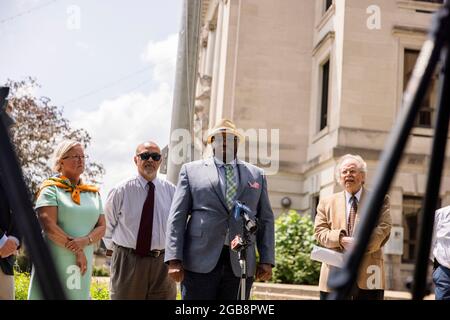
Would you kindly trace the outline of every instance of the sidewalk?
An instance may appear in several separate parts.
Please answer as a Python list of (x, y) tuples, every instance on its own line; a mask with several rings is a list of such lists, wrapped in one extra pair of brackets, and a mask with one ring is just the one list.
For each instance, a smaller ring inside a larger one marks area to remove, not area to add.
[[(278, 284), (254, 282), (253, 286), (252, 297), (259, 300), (319, 300), (319, 291), (318, 286), (306, 285)], [(411, 293), (404, 291), (395, 291), (385, 290), (385, 300), (407, 300), (411, 299)], [(425, 297), (425, 300), (434, 300), (434, 294)]]

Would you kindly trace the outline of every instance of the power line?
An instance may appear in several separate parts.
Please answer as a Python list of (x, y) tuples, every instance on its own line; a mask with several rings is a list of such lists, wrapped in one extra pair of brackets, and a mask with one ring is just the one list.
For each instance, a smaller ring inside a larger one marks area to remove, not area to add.
[(49, 1), (40, 5), (33, 7), (27, 10), (17, 14), (0, 20), (0, 24), (4, 24), (5, 23), (16, 19), (28, 14), (32, 13), (32, 12), (43, 8), (59, 0), (52, 0), (50, 1)]
[(128, 93), (134, 92), (135, 90), (139, 88), (145, 84), (146, 84), (152, 81), (152, 79), (148, 79), (144, 81), (135, 86), (128, 90), (129, 91)]
[[(139, 83), (135, 86), (127, 90), (127, 94), (133, 93), (135, 91), (139, 88), (148, 83), (152, 81), (152, 79), (147, 79)], [(120, 94), (113, 97), (107, 99), (115, 99), (119, 98), (122, 94)], [(94, 109), (92, 106), (90, 109)], [(62, 106), (64, 106), (63, 104)]]
[[(63, 103), (62, 105), (68, 105), (95, 94), (106, 89), (116, 85), (121, 82), (134, 76), (150, 69), (152, 67), (150, 66), (149, 66), (142, 69), (136, 71), (123, 77), (118, 79), (103, 86), (94, 90), (85, 93), (81, 95), (71, 99)], [(144, 81), (144, 83), (149, 82), (151, 79)], [(142, 84), (138, 85), (141, 86)]]

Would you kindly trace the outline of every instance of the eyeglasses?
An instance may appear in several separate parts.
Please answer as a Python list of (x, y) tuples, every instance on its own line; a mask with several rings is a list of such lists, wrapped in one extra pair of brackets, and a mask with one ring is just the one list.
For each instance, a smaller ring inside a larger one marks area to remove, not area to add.
[(152, 158), (152, 160), (157, 161), (159, 161), (161, 158), (161, 154), (154, 152), (156, 153), (143, 152), (145, 153), (143, 153), (136, 155), (141, 158), (140, 159), (144, 161), (149, 160), (149, 158)]
[(341, 171), (341, 175), (346, 176), (344, 175), (351, 174), (349, 175), (354, 175), (359, 172), (361, 171), (358, 170), (351, 169), (349, 170), (345, 170)]
[(73, 156), (67, 156), (61, 159), (66, 160), (64, 159), (75, 160), (86, 161), (89, 157), (86, 155), (80, 156), (82, 155), (77, 155)]

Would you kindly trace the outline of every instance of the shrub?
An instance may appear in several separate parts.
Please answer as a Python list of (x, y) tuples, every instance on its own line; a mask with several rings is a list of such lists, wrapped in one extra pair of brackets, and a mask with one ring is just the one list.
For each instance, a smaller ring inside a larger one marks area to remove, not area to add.
[(30, 274), (28, 273), (21, 273), (15, 272), (14, 278), (15, 282), (15, 299), (18, 300), (27, 300), (28, 294), (28, 290), (30, 282)]
[(320, 263), (310, 259), (310, 254), (315, 243), (314, 234), (314, 226), (310, 217), (298, 214), (296, 210), (289, 210), (289, 212), (283, 214), (276, 219), (275, 224), (275, 258), (276, 266), (273, 271), (273, 282), (279, 283), (300, 284), (317, 284), (320, 272)]
[(16, 259), (14, 267), (15, 271), (21, 273), (31, 273), (31, 262), (28, 256), (26, 251), (21, 249), (19, 253), (16, 257)]
[[(28, 294), (28, 290), (30, 282), (30, 274), (25, 272), (23, 273), (15, 272), (14, 278), (15, 280), (15, 300), (27, 300)], [(91, 284), (90, 292), (92, 300), (109, 300), (109, 292), (108, 283), (93, 280)]]
[(110, 300), (110, 296), (109, 292), (108, 283), (96, 281), (92, 281), (91, 284), (90, 291), (91, 299), (94, 300)]
[(97, 277), (109, 277), (110, 275), (109, 270), (106, 268), (102, 267), (98, 267), (94, 266), (93, 269), (92, 276)]

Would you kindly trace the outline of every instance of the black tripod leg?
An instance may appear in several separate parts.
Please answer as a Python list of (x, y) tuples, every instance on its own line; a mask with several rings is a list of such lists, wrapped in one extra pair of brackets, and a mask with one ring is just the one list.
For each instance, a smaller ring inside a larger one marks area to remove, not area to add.
[(16, 158), (12, 143), (10, 141), (7, 130), (2, 121), (0, 121), (0, 148), (1, 152), (0, 161), (0, 170), (2, 174), (2, 180), (9, 200), (15, 222), (24, 238), (31, 259), (35, 267), (37, 279), (45, 299), (65, 299), (66, 297), (61, 283), (58, 276), (56, 268), (49, 250), (42, 237), (41, 230), (31, 203), (28, 190), (23, 179), (21, 169)]
[(401, 158), (412, 127), (438, 61), (441, 50), (445, 43), (448, 31), (449, 17), (447, 8), (442, 8), (435, 17), (434, 24), (429, 39), (425, 42), (404, 96), (404, 102), (398, 119), (389, 137), (385, 150), (382, 154), (374, 179), (373, 189), (361, 210), (361, 223), (355, 236), (357, 240), (354, 248), (345, 259), (344, 268), (331, 273), (328, 285), (334, 291), (329, 295), (329, 299), (344, 299), (348, 297), (355, 282), (360, 265), (373, 231), (376, 226), (384, 199), (388, 191)]
[(425, 296), (428, 264), (433, 228), (435, 211), (440, 189), (442, 171), (445, 154), (447, 140), (450, 115), (450, 66), (449, 68), (450, 51), (448, 45), (442, 51), (442, 58), (443, 64), (440, 77), (439, 97), (436, 124), (435, 133), (433, 141), (426, 188), (426, 195), (421, 216), (419, 244), (416, 256), (414, 279), (413, 287), (412, 291), (413, 299), (421, 299)]

